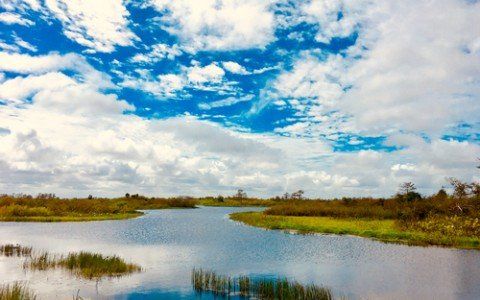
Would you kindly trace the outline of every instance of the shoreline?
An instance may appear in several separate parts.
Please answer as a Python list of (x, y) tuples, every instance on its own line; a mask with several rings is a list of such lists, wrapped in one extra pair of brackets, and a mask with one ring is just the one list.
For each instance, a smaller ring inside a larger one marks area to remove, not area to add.
[(366, 238), (386, 243), (390, 243), (425, 247), (432, 246), (471, 250), (480, 250), (480, 239), (468, 237), (449, 238), (444, 236), (427, 234), (423, 232), (409, 231), (404, 231), (395, 227), (394, 220), (355, 219), (324, 217), (302, 217), (265, 215), (260, 212), (243, 212), (239, 213), (234, 213), (229, 215), (230, 219), (246, 225), (269, 230), (279, 230), (291, 234), (347, 235), (362, 238)]

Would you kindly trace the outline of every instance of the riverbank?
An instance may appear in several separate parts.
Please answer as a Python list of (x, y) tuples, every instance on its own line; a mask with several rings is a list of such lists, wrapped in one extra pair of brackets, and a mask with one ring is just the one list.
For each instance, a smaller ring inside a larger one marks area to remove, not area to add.
[(187, 208), (196, 208), (196, 202), (190, 199), (162, 198), (150, 198), (139, 196), (125, 197), (110, 199), (105, 198), (85, 199), (61, 199), (54, 197), (32, 197), (27, 195), (13, 196), (4, 195), (0, 197), (0, 222), (77, 222), (90, 221), (119, 220), (135, 218), (145, 214), (139, 210), (158, 209)]
[(248, 225), (268, 229), (294, 231), (301, 233), (313, 233), (347, 235), (353, 235), (361, 237), (370, 238), (384, 242), (393, 243), (398, 243), (411, 245), (428, 246), (432, 245), (458, 248), (463, 249), (480, 249), (480, 238), (472, 237), (452, 237), (446, 236), (440, 233), (428, 233), (417, 231), (403, 230), (396, 224), (395, 220), (383, 219), (337, 218), (332, 217), (288, 216), (268, 215), (261, 212), (245, 212), (231, 214), (230, 218)]

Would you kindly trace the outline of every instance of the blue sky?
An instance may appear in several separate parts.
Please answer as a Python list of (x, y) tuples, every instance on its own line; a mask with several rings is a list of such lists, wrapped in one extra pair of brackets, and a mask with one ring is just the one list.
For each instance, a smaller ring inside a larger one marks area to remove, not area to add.
[(12, 1), (0, 3), (0, 138), (1, 146), (0, 172), (12, 176), (1, 176), (0, 189), (4, 192), (55, 192), (67, 195), (99, 194), (110, 195), (124, 191), (166, 195), (230, 193), (241, 187), (255, 195), (268, 196), (302, 188), (312, 197), (351, 195), (390, 195), (402, 181), (415, 181), (423, 192), (429, 193), (445, 185), (445, 177), (456, 176), (466, 180), (479, 180), (474, 165), (479, 152), (480, 39), (479, 2), (458, 0), (389, 2), (385, 1), (256, 1), (219, 0), (139, 1)]

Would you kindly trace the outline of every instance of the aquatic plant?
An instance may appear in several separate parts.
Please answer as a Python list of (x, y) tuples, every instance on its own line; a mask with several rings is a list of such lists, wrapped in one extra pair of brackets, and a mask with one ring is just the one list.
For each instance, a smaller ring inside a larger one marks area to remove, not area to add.
[(293, 300), (327, 300), (334, 299), (331, 291), (327, 288), (319, 286), (313, 284), (305, 285), (295, 281), (290, 281), (285, 278), (278, 279), (258, 278), (246, 276), (232, 277), (217, 274), (213, 271), (193, 268), (191, 277), (193, 289), (198, 293), (210, 292), (217, 296), (228, 297), (237, 295), (243, 298)]
[(24, 284), (18, 282), (14, 282), (16, 283), (10, 284), (0, 285), (0, 300), (32, 300), (36, 299), (36, 295)]
[(100, 279), (104, 277), (117, 277), (132, 273), (141, 271), (141, 267), (135, 264), (125, 262), (124, 260), (117, 256), (106, 256), (96, 253), (82, 252), (76, 253), (70, 253), (66, 256), (62, 255), (53, 255), (47, 252), (42, 252), (33, 254), (24, 262), (23, 269), (41, 270), (45, 270), (57, 268), (62, 268), (67, 270), (76, 276), (88, 279)]
[(32, 247), (24, 247), (20, 245), (16, 244), (8, 244), (4, 245), (0, 245), (0, 255), (3, 255), (9, 257), (14, 256), (19, 257), (26, 256), (30, 256), (32, 253)]

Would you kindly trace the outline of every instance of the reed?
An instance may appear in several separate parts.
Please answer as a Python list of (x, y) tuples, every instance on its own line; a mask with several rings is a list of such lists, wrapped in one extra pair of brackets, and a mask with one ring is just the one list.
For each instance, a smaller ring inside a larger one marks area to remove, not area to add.
[(32, 247), (24, 247), (20, 245), (16, 244), (8, 244), (4, 245), (0, 245), (0, 255), (6, 256), (9, 257), (26, 257), (31, 255), (32, 253)]
[(334, 298), (331, 291), (327, 288), (311, 284), (307, 286), (295, 281), (290, 281), (286, 278), (280, 279), (272, 279), (264, 278), (260, 279), (247, 276), (231, 277), (217, 274), (213, 271), (193, 268), (191, 277), (193, 289), (198, 293), (203, 293), (208, 292), (212, 293), (216, 296), (228, 297), (235, 296), (239, 296), (243, 298), (264, 299), (297, 300), (329, 300)]
[(0, 285), (0, 300), (33, 300), (37, 298), (35, 294), (24, 284), (17, 282), (16, 282), (12, 284)]
[(141, 267), (135, 264), (125, 262), (124, 260), (117, 256), (106, 256), (96, 253), (83, 252), (75, 253), (70, 253), (66, 256), (62, 255), (53, 255), (47, 252), (39, 252), (41, 253), (31, 254), (28, 260), (24, 261), (23, 269), (41, 270), (41, 271), (50, 269), (61, 268), (67, 270), (76, 276), (87, 279), (100, 279), (104, 277), (118, 277), (132, 273), (141, 271)]

